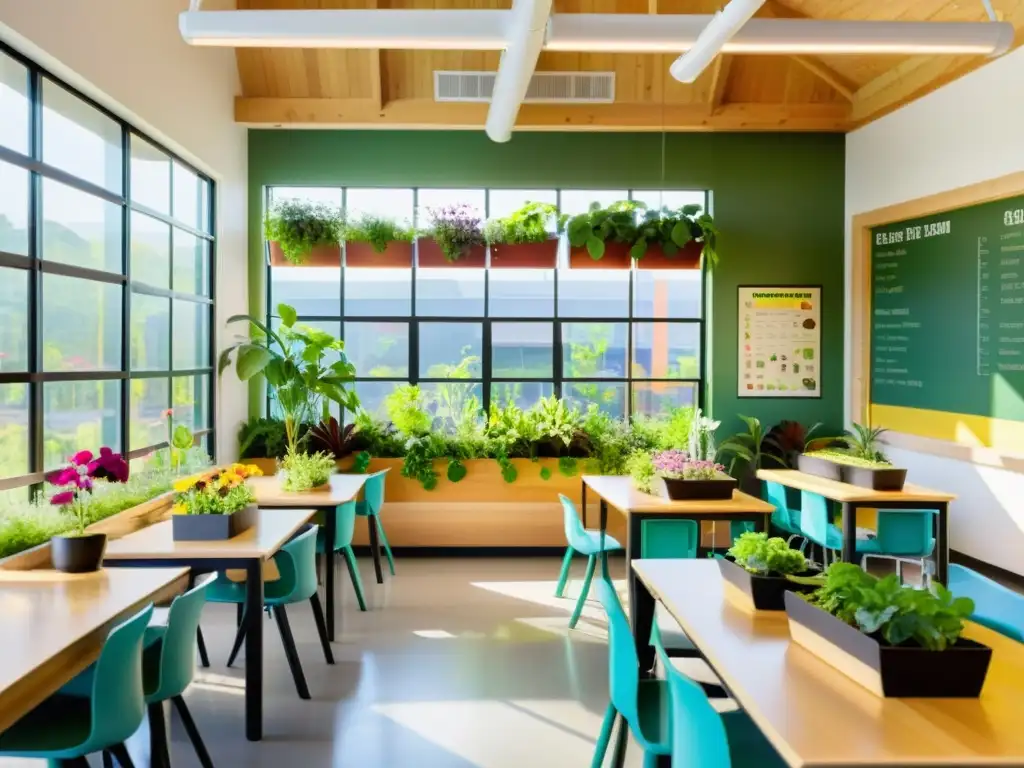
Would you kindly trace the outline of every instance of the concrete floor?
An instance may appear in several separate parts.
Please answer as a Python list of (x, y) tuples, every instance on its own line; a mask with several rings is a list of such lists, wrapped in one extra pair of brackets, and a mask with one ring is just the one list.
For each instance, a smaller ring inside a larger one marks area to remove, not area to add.
[[(575, 600), (553, 598), (559, 559), (397, 559), (398, 575), (377, 586), (369, 560), (360, 562), (371, 611), (360, 614), (346, 576), (342, 583), (343, 610), (333, 666), (325, 665), (308, 604), (290, 609), (289, 614), (313, 700), (303, 702), (297, 696), (274, 623), (265, 626), (264, 741), (246, 742), (243, 725), (243, 678), (241, 658), (231, 670), (224, 666), (234, 633), (234, 606), (207, 605), (202, 624), (213, 666), (200, 671), (186, 698), (217, 768), (286, 766), (374, 768), (509, 768), (533, 765), (569, 768), (589, 766), (607, 700), (607, 650), (602, 607), (589, 603), (576, 630), (569, 633), (566, 626)], [(192, 768), (199, 764), (176, 717), (172, 718), (172, 757), (175, 768)], [(141, 766), (148, 765), (145, 733), (130, 745)], [(584, 561), (580, 559), (566, 595), (576, 598), (582, 578)], [(627, 766), (640, 766), (643, 756), (634, 746), (627, 750)], [(0, 759), (1, 768), (19, 768), (39, 763)], [(624, 563), (617, 561), (612, 576), (621, 577)]]

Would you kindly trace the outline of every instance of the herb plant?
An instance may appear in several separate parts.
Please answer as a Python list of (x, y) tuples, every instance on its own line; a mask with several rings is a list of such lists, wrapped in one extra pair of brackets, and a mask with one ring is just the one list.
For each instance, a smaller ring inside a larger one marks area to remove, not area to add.
[(806, 558), (801, 551), (789, 547), (784, 539), (777, 537), (769, 538), (765, 532), (746, 532), (739, 536), (727, 553), (739, 565), (751, 573), (760, 576), (784, 576), (803, 573), (808, 569)]
[[(238, 435), (239, 449), (239, 455), (241, 459), (261, 458), (283, 458), (287, 452), (287, 436), (284, 421), (280, 419), (261, 417), (247, 421), (240, 427)], [(303, 439), (306, 429), (304, 425), (299, 425), (299, 441)]]
[(484, 240), (481, 228), (482, 221), (478, 212), (467, 204), (459, 204), (427, 209), (427, 214), (430, 222), (429, 232), (442, 251), (447, 261), (454, 262), (466, 255), (472, 247), (482, 245)]
[(274, 205), (269, 212), (265, 221), (264, 229), (267, 240), (278, 242), (286, 259), (297, 265), (304, 262), (313, 248), (319, 245), (337, 245), (341, 242), (342, 219), (338, 210), (324, 204), (292, 199), (285, 199)]
[(346, 242), (353, 243), (365, 243), (371, 245), (374, 251), (378, 253), (384, 253), (392, 242), (411, 242), (415, 237), (415, 230), (408, 224), (386, 217), (367, 214), (363, 214), (354, 221), (346, 224), (343, 229), (343, 237)]
[(630, 454), (626, 462), (626, 471), (630, 476), (635, 487), (642, 492), (650, 493), (652, 489), (652, 483), (656, 475), (652, 454), (646, 451), (638, 450)]
[(653, 244), (659, 246), (665, 255), (670, 257), (676, 255), (678, 251), (692, 241), (702, 241), (702, 253), (707, 257), (710, 266), (716, 266), (718, 259), (716, 248), (717, 232), (712, 219), (708, 214), (701, 214), (702, 207), (694, 204), (675, 209), (662, 208), (645, 210), (637, 226), (636, 238), (630, 250), (630, 254), (633, 259), (639, 261), (645, 256), (649, 246)]
[(426, 398), (418, 385), (399, 385), (385, 399), (384, 405), (389, 419), (399, 433), (407, 439), (423, 436), (430, 432), (432, 424), (432, 418), (426, 409)]
[(879, 447), (878, 440), (887, 430), (883, 428), (866, 426), (854, 423), (853, 430), (848, 430), (842, 441), (846, 444), (849, 454), (855, 458), (885, 464), (890, 463)]
[(281, 468), (286, 475), (282, 486), (285, 491), (305, 491), (325, 485), (336, 470), (335, 460), (330, 454), (319, 452), (310, 454), (295, 452), (289, 452), (281, 463)]
[(369, 412), (362, 410), (356, 414), (355, 420), (356, 430), (354, 437), (354, 449), (373, 457), (382, 458), (395, 458), (403, 456), (405, 452), (405, 440), (392, 423), (379, 419)]
[(637, 212), (643, 208), (643, 204), (632, 201), (619, 201), (603, 209), (598, 202), (592, 203), (588, 211), (577, 215), (568, 220), (566, 227), (570, 244), (576, 248), (586, 248), (592, 259), (599, 260), (604, 256), (607, 242), (634, 244), (637, 237)]
[(553, 204), (530, 202), (508, 216), (487, 221), (483, 231), (485, 241), (490, 245), (513, 245), (545, 242), (555, 236), (552, 232), (560, 232), (567, 217), (559, 216), (557, 207)]

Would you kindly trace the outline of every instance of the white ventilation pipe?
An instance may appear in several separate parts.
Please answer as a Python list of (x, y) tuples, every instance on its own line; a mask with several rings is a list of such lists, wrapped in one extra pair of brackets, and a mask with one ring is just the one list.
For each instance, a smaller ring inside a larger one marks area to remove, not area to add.
[(732, 0), (726, 6), (716, 13), (708, 25), (701, 33), (693, 47), (670, 65), (670, 73), (675, 80), (685, 83), (693, 83), (722, 51), (724, 47), (756, 13), (767, 0)]
[(503, 51), (494, 84), (490, 106), (485, 125), (485, 132), (491, 140), (501, 143), (509, 141), (521, 104), (524, 99), (543, 47), (552, 6), (552, 0), (513, 0), (512, 13), (507, 47)]

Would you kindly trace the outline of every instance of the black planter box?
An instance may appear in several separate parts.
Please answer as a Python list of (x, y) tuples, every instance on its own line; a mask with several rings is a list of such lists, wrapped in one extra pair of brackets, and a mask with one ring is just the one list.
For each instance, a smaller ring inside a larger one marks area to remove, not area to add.
[(663, 495), (670, 500), (730, 500), (738, 483), (734, 478), (724, 477), (720, 479), (706, 480), (688, 480), (661, 478), (663, 489)]
[(176, 514), (172, 516), (172, 536), (174, 541), (202, 541), (225, 540), (236, 536), (254, 525), (256, 520), (256, 505), (250, 505), (229, 515), (204, 514), (196, 515)]
[(78, 536), (54, 536), (50, 542), (51, 561), (55, 569), (67, 573), (83, 573), (97, 571), (101, 565), (107, 539), (106, 534), (98, 533)]
[(801, 454), (796, 458), (799, 471), (817, 476), (879, 491), (901, 491), (906, 481), (907, 470), (891, 467), (870, 468), (840, 463), (823, 458)]
[[(785, 611), (784, 595), (787, 591), (810, 592), (817, 588), (816, 585), (806, 585), (797, 583), (783, 577), (773, 577), (753, 575), (730, 558), (721, 558), (717, 560), (723, 579), (740, 591), (756, 610)], [(815, 576), (817, 571), (805, 571), (801, 576)]]
[(879, 696), (905, 698), (975, 698), (980, 695), (991, 659), (992, 649), (963, 637), (953, 646), (943, 651), (934, 651), (921, 648), (887, 646), (802, 599), (794, 593), (787, 593), (784, 598), (792, 640)]

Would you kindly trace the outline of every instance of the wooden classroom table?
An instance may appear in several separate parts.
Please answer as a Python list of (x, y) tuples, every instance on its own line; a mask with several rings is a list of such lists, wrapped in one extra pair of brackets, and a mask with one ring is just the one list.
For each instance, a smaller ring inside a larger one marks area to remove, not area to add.
[(856, 532), (857, 510), (861, 508), (894, 510), (909, 509), (936, 510), (935, 538), (936, 580), (943, 585), (947, 584), (949, 559), (948, 542), (948, 504), (957, 498), (954, 494), (924, 488), (907, 482), (902, 491), (880, 491), (827, 479), (794, 470), (768, 470), (762, 469), (757, 471), (757, 477), (764, 481), (775, 482), (788, 487), (815, 493), (841, 504), (843, 541), (842, 558), (844, 562), (856, 562)]
[(52, 570), (0, 571), (0, 729), (1, 733), (50, 696), (96, 660), (111, 628), (151, 602), (165, 599), (182, 591), (188, 580), (188, 569), (176, 567), (147, 570), (144, 574), (109, 568), (86, 574), (67, 574)]
[[(586, 510), (588, 490), (597, 495), (600, 502), (600, 532), (607, 532), (608, 506), (617, 508), (627, 519), (626, 563), (641, 557), (642, 522), (650, 518), (680, 520), (709, 521), (742, 521), (753, 522), (756, 530), (768, 530), (770, 516), (774, 511), (774, 506), (735, 489), (730, 500), (697, 500), (675, 501), (637, 491), (629, 477), (584, 475), (582, 479), (582, 507)], [(638, 589), (632, 569), (627, 569), (630, 621), (643, 671), (651, 670), (654, 665), (654, 649), (648, 644), (654, 616), (654, 601), (645, 590)], [(602, 556), (602, 577), (609, 579), (607, 559)]]
[(197, 573), (241, 569), (246, 571), (246, 587), (244, 613), (246, 625), (245, 646), (245, 681), (246, 735), (249, 740), (256, 741), (262, 739), (263, 603), (263, 565), (315, 515), (314, 510), (270, 510), (258, 509), (254, 526), (231, 539), (216, 541), (174, 541), (170, 519), (108, 543), (104, 563), (109, 566), (161, 567), (171, 565), (188, 567)]
[[(266, 509), (310, 509), (323, 514), (325, 539), (328, 544), (325, 556), (325, 585), (326, 619), (328, 636), (331, 641), (335, 640), (335, 569), (336, 553), (332, 552), (336, 533), (336, 508), (340, 505), (355, 499), (362, 489), (368, 476), (363, 474), (336, 474), (331, 476), (329, 488), (299, 492), (283, 491), (279, 477), (271, 476), (249, 478), (246, 483), (252, 488), (259, 506)], [(370, 520), (370, 542), (379, 584), (383, 581), (376, 527)]]
[(1020, 702), (1024, 700), (1024, 645), (969, 621), (964, 635), (993, 648), (993, 657), (982, 695), (974, 699), (908, 699), (879, 697), (791, 640), (785, 612), (755, 611), (738, 606), (726, 599), (717, 563), (706, 560), (637, 560), (631, 565), (643, 590), (662, 602), (738, 702), (790, 766), (797, 768), (830, 768), (856, 766), (1024, 766), (1024, 729), (1021, 725)]

